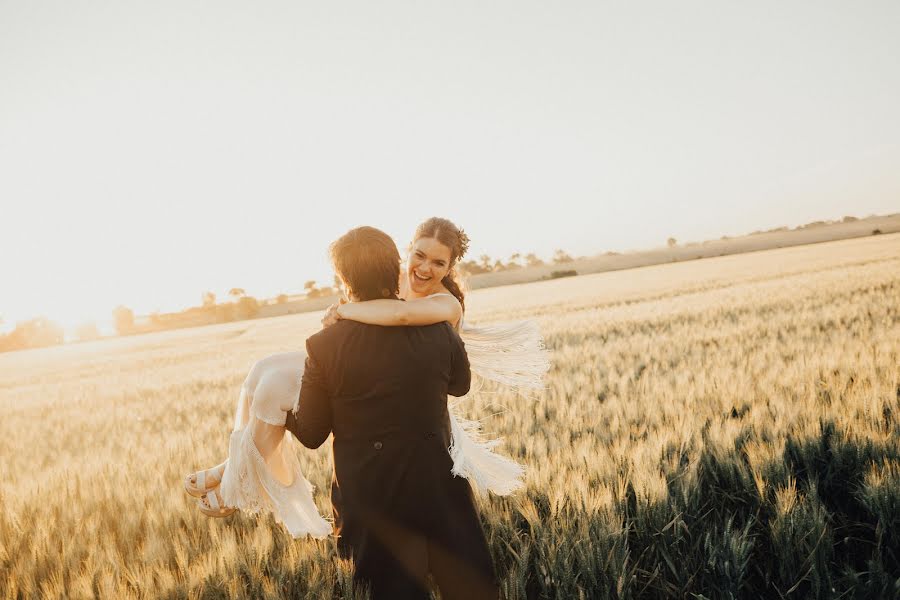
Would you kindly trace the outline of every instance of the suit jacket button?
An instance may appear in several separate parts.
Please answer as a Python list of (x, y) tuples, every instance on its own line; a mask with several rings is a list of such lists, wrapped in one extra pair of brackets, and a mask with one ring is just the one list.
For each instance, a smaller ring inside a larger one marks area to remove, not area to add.
[(383, 445), (381, 441), (377, 441), (374, 443), (374, 447), (377, 451), (378, 450), (382, 449)]

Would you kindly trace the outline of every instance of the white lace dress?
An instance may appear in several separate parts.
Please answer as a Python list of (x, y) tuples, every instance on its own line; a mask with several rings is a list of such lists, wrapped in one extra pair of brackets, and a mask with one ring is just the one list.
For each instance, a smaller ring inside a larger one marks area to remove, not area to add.
[[(332, 532), (332, 520), (321, 517), (313, 500), (314, 486), (304, 477), (297, 458), (293, 437), (289, 432), (276, 430), (281, 438), (276, 448), (291, 476), (282, 480), (292, 480), (291, 485), (283, 485), (258, 450), (252, 435), (252, 419), (279, 426), (285, 425), (287, 406), (295, 410), (306, 356), (304, 351), (270, 355), (255, 363), (242, 385), (235, 413), (234, 428), (230, 436), (229, 454), (220, 489), (224, 504), (249, 513), (271, 512), (295, 538), (306, 536), (325, 538)], [(473, 374), (521, 390), (541, 388), (544, 373), (549, 369), (549, 353), (544, 347), (537, 325), (532, 320), (481, 327), (470, 327), (461, 322), (458, 330), (465, 344)], [(448, 450), (453, 460), (452, 474), (467, 478), (478, 493), (492, 492), (499, 495), (508, 495), (523, 486), (524, 466), (493, 451), (499, 440), (483, 440), (480, 431), (480, 422), (463, 419), (456, 415), (456, 407), (464, 398), (448, 404), (452, 442)]]
[[(290, 352), (268, 356), (254, 364), (242, 385), (235, 413), (234, 427), (230, 436), (228, 459), (222, 478), (220, 492), (224, 505), (237, 508), (247, 513), (271, 512), (295, 538), (307, 535), (317, 538), (327, 537), (332, 531), (331, 521), (323, 518), (315, 505), (312, 494), (314, 487), (304, 476), (300, 466), (293, 436), (285, 430), (261, 429), (264, 435), (279, 435), (275, 451), (280, 453), (281, 463), (289, 472), (288, 477), (274, 471), (261, 454), (253, 438), (253, 419), (283, 427), (287, 413), (285, 406), (290, 407), (299, 396), (300, 384), (306, 357), (306, 352)], [(284, 480), (293, 480), (289, 486), (279, 481), (278, 474)]]

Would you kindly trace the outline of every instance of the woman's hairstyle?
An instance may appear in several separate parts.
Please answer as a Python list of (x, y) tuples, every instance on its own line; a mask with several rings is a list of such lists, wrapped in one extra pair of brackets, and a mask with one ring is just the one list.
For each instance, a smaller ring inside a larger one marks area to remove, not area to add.
[(413, 242), (423, 238), (433, 238), (449, 248), (451, 252), (450, 268), (442, 283), (459, 301), (464, 311), (465, 307), (465, 296), (461, 288), (457, 275), (456, 266), (458, 262), (467, 252), (469, 244), (469, 238), (465, 232), (448, 219), (432, 217), (418, 226), (414, 234)]
[(373, 227), (365, 226), (350, 230), (330, 245), (330, 255), (335, 270), (358, 299), (362, 301), (383, 298), (394, 298), (399, 294), (400, 256), (395, 243), (387, 234)]

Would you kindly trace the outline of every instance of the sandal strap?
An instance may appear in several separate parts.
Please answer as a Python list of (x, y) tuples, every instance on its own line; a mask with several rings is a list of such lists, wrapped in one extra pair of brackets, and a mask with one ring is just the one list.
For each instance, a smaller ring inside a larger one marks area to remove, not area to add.
[(210, 507), (215, 510), (220, 510), (221, 506), (218, 500), (218, 495), (216, 490), (213, 490), (212, 493), (207, 493), (205, 497), (206, 497)]
[(196, 484), (199, 489), (206, 489), (206, 472), (207, 471), (203, 470), (196, 473)]

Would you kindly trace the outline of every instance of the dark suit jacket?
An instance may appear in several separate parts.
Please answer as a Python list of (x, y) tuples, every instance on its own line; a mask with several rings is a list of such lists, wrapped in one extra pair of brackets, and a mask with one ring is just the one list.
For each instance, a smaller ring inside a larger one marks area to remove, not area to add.
[(468, 392), (471, 376), (463, 341), (448, 323), (419, 327), (384, 327), (343, 320), (307, 339), (307, 356), (297, 412), (288, 414), (286, 426), (306, 447), (317, 448), (333, 433), (334, 471), (332, 483), (332, 501), (339, 552), (354, 559), (358, 578), (373, 586), (375, 597), (406, 598), (421, 597), (424, 574), (430, 571), (446, 597), (496, 597), (495, 573), (467, 479), (452, 476), (447, 393), (458, 396)]

